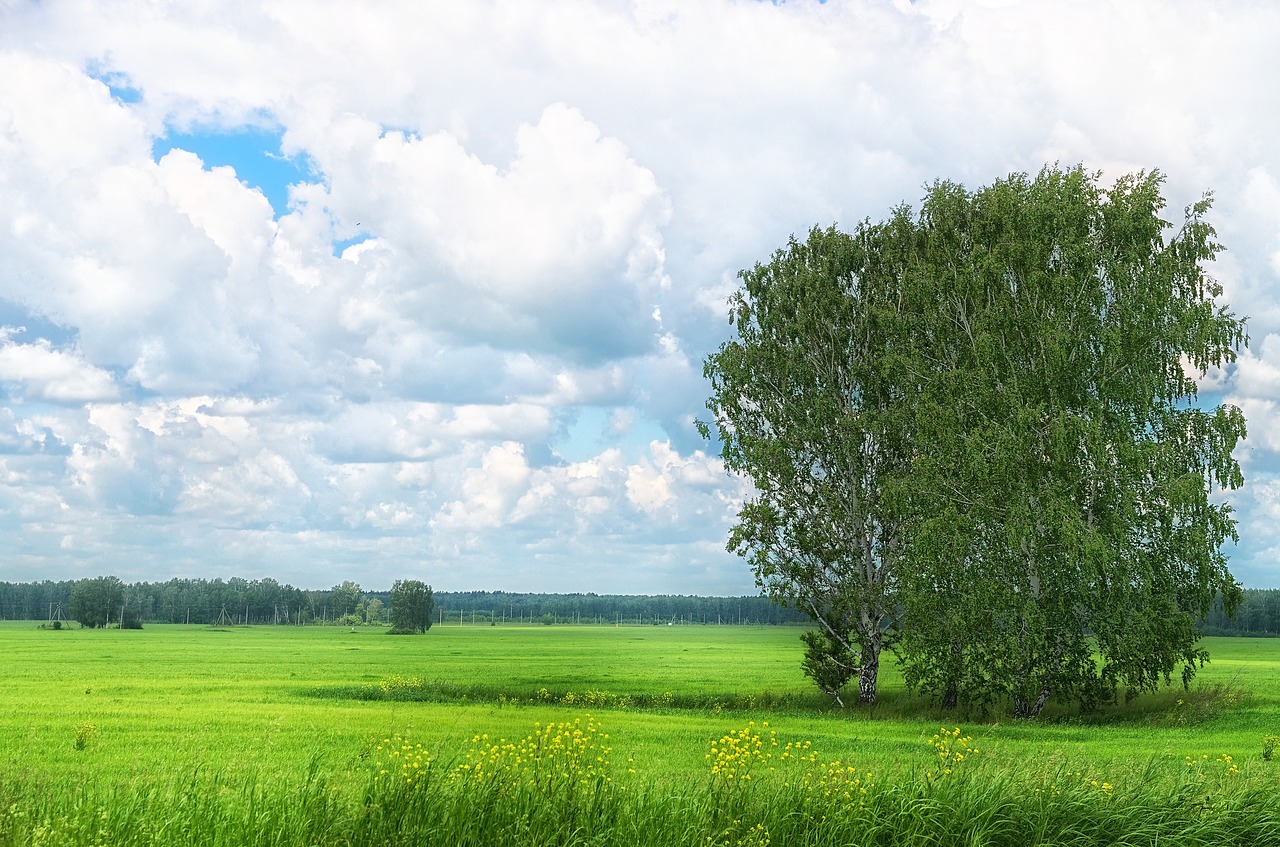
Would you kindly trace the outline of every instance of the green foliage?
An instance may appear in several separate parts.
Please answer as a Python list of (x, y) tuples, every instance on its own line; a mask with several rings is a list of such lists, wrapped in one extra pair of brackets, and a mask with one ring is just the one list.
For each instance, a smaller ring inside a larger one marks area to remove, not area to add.
[(726, 692), (721, 690), (648, 691), (622, 692), (600, 688), (587, 688), (583, 690), (552, 690), (544, 686), (531, 690), (518, 690), (506, 684), (489, 682), (461, 683), (440, 679), (426, 680), (422, 678), (394, 675), (382, 679), (376, 684), (328, 686), (313, 689), (309, 694), (319, 699), (350, 699), (368, 701), (384, 700), (429, 703), (465, 703), (486, 702), (504, 706), (539, 705), (559, 705), (600, 710), (639, 711), (650, 710), (673, 711), (681, 710), (718, 713), (729, 711), (751, 711), (759, 709), (810, 709), (814, 699), (806, 694), (766, 690), (758, 692)]
[(362, 594), (362, 590), (359, 584), (347, 579), (340, 584), (332, 587), (328, 593), (329, 616), (341, 622), (347, 615), (354, 615), (360, 604)]
[[(1187, 209), (1180, 229), (1167, 234), (1159, 173), (1134, 173), (1103, 190), (1097, 176), (1079, 167), (1012, 176), (974, 192), (947, 181), (932, 185), (918, 214), (902, 205), (883, 223), (862, 222), (851, 235), (818, 228), (744, 274), (729, 315), (737, 336), (705, 362), (725, 466), (750, 478), (756, 491), (740, 512), (727, 546), (746, 557), (767, 594), (809, 612), (832, 643), (859, 656), (860, 700), (874, 702), (879, 649), (886, 645), (901, 655), (908, 683), (949, 706), (985, 709), (1010, 701), (1017, 716), (1037, 715), (1052, 697), (1089, 707), (1170, 684), (1176, 670), (1185, 686), (1206, 659), (1196, 627), (1220, 597), (1229, 614), (1242, 596), (1220, 547), (1236, 535), (1231, 510), (1215, 493), (1244, 483), (1232, 451), (1246, 432), (1239, 408), (1197, 406), (1194, 373), (1229, 365), (1247, 339), (1243, 322), (1218, 302), (1223, 290), (1203, 269), (1218, 253), (1206, 198)], [(805, 663), (811, 673), (830, 673), (831, 665), (816, 646)]]
[(390, 594), (390, 618), (393, 634), (414, 633), (425, 633), (433, 624), (434, 602), (431, 587), (420, 581), (414, 580), (396, 580)]
[(1191, 726), (1202, 725), (1240, 707), (1248, 703), (1252, 695), (1234, 682), (1212, 681), (1179, 693), (1173, 707), (1167, 714), (1159, 716), (1155, 722), (1168, 726)]
[[(557, 623), (640, 623), (767, 624), (801, 623), (806, 615), (783, 607), (762, 596), (707, 597), (679, 595), (602, 595), (591, 593), (554, 594), (472, 591), (433, 593), (437, 609), (444, 609), (446, 621), (464, 611), (467, 623), (521, 623), (549, 614)], [(217, 620), (223, 606), (251, 624), (293, 625), (334, 619), (342, 598), (333, 598), (327, 591), (305, 591), (270, 578), (252, 579), (234, 577), (228, 580), (184, 579), (131, 583), (127, 588), (127, 604), (146, 623), (209, 623)], [(0, 582), (0, 619), (46, 621), (58, 606), (67, 610), (75, 581), (44, 581), (31, 583)], [(387, 591), (361, 593), (356, 613), (363, 607), (366, 623), (386, 623)]]
[(1109, 190), (1098, 188), (1096, 174), (1046, 169), (1034, 180), (1018, 174), (973, 193), (948, 182), (933, 186), (917, 219), (901, 221), (915, 233), (912, 274), (918, 279), (910, 358), (934, 364), (914, 384), (915, 429), (922, 447), (907, 485), (916, 520), (910, 568), (904, 570), (902, 651), (909, 681), (937, 694), (958, 686), (979, 702), (1008, 696), (1019, 715), (1038, 714), (1051, 695), (1090, 704), (1166, 685), (1178, 667), (1185, 685), (1205, 659), (1195, 626), (1221, 595), (1231, 607), (1241, 595), (1219, 548), (1236, 534), (1229, 507), (1211, 501), (1211, 489), (1242, 485), (1241, 469), (1230, 453), (1244, 434), (1244, 420), (1236, 407), (1199, 408), (1189, 367), (1200, 370), (1229, 364), (1245, 339), (1243, 322), (1215, 302), (1222, 290), (1202, 269), (1220, 250), (1206, 221), (1208, 198), (1188, 208), (1182, 228), (1165, 242), (1159, 173), (1124, 176)]
[(843, 706), (840, 692), (853, 676), (857, 666), (857, 659), (848, 649), (845, 644), (832, 638), (828, 632), (819, 630), (808, 630), (801, 637), (807, 648), (802, 663), (803, 672), (826, 694), (834, 698), (837, 703)]
[(1200, 628), (1205, 635), (1228, 635), (1273, 636), (1280, 635), (1280, 589), (1244, 589), (1234, 610), (1234, 616), (1228, 614), (1228, 610), (1223, 602), (1216, 602)]
[[(894, 591), (903, 539), (901, 521), (893, 506), (887, 480), (904, 472), (913, 448), (896, 385), (893, 334), (901, 302), (891, 258), (881, 252), (878, 235), (865, 230), (852, 237), (833, 229), (813, 229), (804, 243), (793, 239), (768, 262), (740, 274), (743, 285), (730, 301), (730, 322), (738, 336), (707, 358), (703, 369), (713, 391), (709, 401), (726, 468), (750, 477), (755, 493), (742, 505), (727, 548), (746, 557), (766, 594), (809, 614), (830, 641), (859, 658), (859, 701), (875, 703), (879, 659), (897, 604)], [(704, 438), (713, 436), (709, 424), (699, 424)]]
[(83, 628), (101, 628), (112, 622), (119, 622), (124, 598), (124, 584), (114, 575), (80, 580), (72, 587), (69, 605), (69, 613)]

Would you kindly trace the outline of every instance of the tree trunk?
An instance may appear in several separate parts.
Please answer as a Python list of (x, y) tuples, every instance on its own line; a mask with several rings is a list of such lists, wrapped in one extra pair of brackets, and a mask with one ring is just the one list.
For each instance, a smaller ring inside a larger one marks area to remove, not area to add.
[(879, 656), (882, 644), (878, 628), (867, 637), (863, 639), (861, 650), (861, 664), (859, 668), (859, 703), (874, 706), (877, 700), (877, 689)]
[(864, 663), (859, 670), (859, 704), (875, 705), (877, 698), (878, 659), (870, 663)]
[(962, 648), (958, 642), (952, 642), (951, 648), (952, 662), (941, 703), (941, 709), (946, 710), (954, 710), (958, 705), (958, 693), (960, 670), (960, 664), (962, 660)]
[[(1051, 663), (1041, 678), (1040, 690), (1034, 701), (1029, 701), (1020, 694), (1015, 694), (1015, 717), (1037, 717), (1045, 706), (1051, 694), (1054, 681), (1062, 669), (1065, 646), (1061, 639), (1057, 639), (1055, 647), (1055, 653)], [(1030, 680), (1031, 674), (1029, 670), (1023, 675)]]
[(1049, 684), (1046, 682), (1033, 705), (1032, 712), (1033, 717), (1038, 716), (1050, 697), (1051, 691)]
[(1021, 695), (1014, 695), (1014, 714), (1015, 718), (1038, 717), (1051, 695), (1051, 686), (1047, 680), (1042, 686), (1039, 693), (1034, 701), (1029, 701)]

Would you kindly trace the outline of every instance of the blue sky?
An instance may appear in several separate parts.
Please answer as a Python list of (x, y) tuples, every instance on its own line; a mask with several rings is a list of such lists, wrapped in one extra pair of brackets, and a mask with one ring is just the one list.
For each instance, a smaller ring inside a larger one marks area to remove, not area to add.
[(1052, 162), (1083, 163), (1109, 177), (1148, 167), (1166, 172), (1170, 219), (1209, 189), (1224, 254), (1212, 269), (1234, 310), (1250, 316), (1251, 347), (1228, 372), (1204, 376), (1205, 396), (1240, 405), (1249, 420), (1245, 488), (1227, 495), (1241, 522), (1231, 567), (1249, 587), (1280, 587), (1280, 296), (1280, 96), (1271, 84), (1280, 10), (1268, 1), (1230, 3), (976, 0), (759, 3), (596, 2), (336, 5), (289, 0), (275, 4), (0, 4), (0, 473), (0, 580), (268, 576), (315, 589), (353, 579), (372, 589), (413, 576), (442, 589), (734, 594), (754, 591), (750, 570), (723, 546), (746, 487), (727, 473), (693, 428), (707, 397), (701, 362), (729, 333), (724, 307), (738, 272), (813, 225), (881, 218), (940, 176), (974, 186)]
[(278, 217), (288, 211), (288, 187), (312, 178), (304, 156), (286, 157), (281, 151), (282, 131), (278, 129), (238, 128), (228, 131), (216, 126), (203, 129), (192, 129), (184, 132), (171, 129), (154, 142), (152, 156), (157, 160), (174, 148), (192, 152), (199, 156), (206, 168), (231, 167), (240, 181), (263, 193)]

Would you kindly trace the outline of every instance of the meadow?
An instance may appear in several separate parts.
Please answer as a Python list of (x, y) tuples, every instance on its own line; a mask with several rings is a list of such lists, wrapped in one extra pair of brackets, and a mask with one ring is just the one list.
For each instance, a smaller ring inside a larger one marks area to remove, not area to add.
[(43, 630), (28, 622), (0, 623), (0, 844), (684, 844), (1183, 844), (1280, 843), (1280, 639), (1206, 639), (1212, 658), (1188, 691), (1177, 687), (1090, 715), (1063, 708), (1035, 721), (956, 719), (911, 696), (886, 662), (878, 709), (837, 708), (801, 675), (798, 628), (718, 626), (437, 626), (424, 636), (390, 637), (377, 628), (148, 626), (142, 630)]

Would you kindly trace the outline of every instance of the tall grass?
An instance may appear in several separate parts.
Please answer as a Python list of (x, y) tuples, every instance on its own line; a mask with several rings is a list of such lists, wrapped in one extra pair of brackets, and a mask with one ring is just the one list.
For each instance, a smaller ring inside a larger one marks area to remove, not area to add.
[(630, 760), (616, 755), (601, 723), (587, 716), (535, 727), (520, 740), (474, 736), (465, 752), (443, 759), (405, 738), (381, 738), (352, 755), (348, 772), (328, 775), (314, 758), (294, 778), (263, 783), (252, 775), (239, 779), (233, 769), (158, 774), (145, 784), (111, 781), (109, 773), (58, 782), (46, 778), (5, 780), (0, 812), (0, 844), (9, 845), (414, 845), (771, 845), (1207, 845), (1280, 843), (1280, 807), (1269, 762), (1253, 762), (1243, 768), (1228, 756), (1189, 758), (1180, 763), (1152, 759), (1103, 772), (1077, 771), (1065, 758), (1016, 763), (991, 758), (959, 730), (940, 730), (928, 743), (925, 759), (875, 772), (855, 761), (825, 758), (806, 740), (785, 741), (767, 726), (750, 723), (708, 741), (700, 775), (637, 772)]

